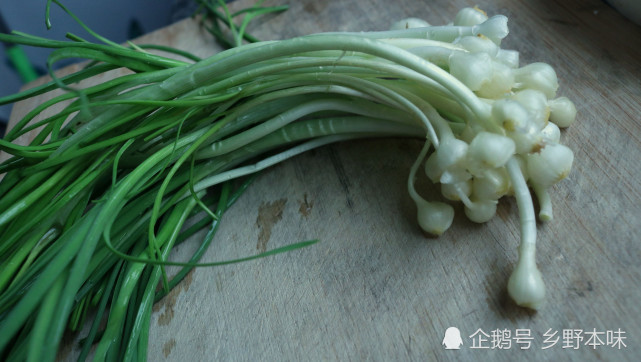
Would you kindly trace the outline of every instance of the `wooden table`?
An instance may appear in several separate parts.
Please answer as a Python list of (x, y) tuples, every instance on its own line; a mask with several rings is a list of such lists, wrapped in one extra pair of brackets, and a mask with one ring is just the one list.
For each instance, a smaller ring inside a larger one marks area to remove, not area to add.
[[(266, 171), (226, 215), (218, 236), (204, 260), (213, 261), (247, 255), (302, 240), (321, 238), (321, 242), (310, 248), (242, 264), (194, 271), (171, 294), (155, 306), (148, 350), (150, 361), (285, 360), (637, 360), (641, 354), (641, 248), (638, 233), (641, 228), (641, 29), (598, 0), (556, 2), (537, 0), (337, 1), (290, 1), (290, 11), (256, 21), (249, 30), (261, 39), (279, 39), (318, 31), (386, 29), (394, 21), (410, 16), (421, 17), (433, 24), (447, 23), (461, 7), (477, 5), (489, 13), (509, 16), (511, 33), (502, 46), (520, 51), (522, 64), (543, 60), (556, 68), (561, 85), (560, 93), (574, 100), (579, 112), (578, 122), (562, 133), (562, 141), (576, 152), (572, 174), (553, 190), (555, 221), (539, 225), (538, 263), (548, 286), (547, 305), (536, 313), (515, 306), (506, 293), (506, 284), (516, 259), (519, 229), (514, 200), (501, 202), (496, 219), (480, 226), (466, 220), (460, 207), (452, 229), (438, 239), (426, 239), (414, 222), (415, 211), (405, 187), (408, 170), (421, 144), (395, 140), (374, 140), (335, 145), (305, 154)], [(144, 37), (144, 42), (154, 41), (208, 55), (217, 49), (193, 20), (186, 20)], [(460, 350), (445, 350), (442, 343), (447, 327), (458, 327), (464, 343)], [(75, 344), (69, 343), (59, 356), (64, 360), (76, 357)], [(34, 104), (17, 105), (13, 120)], [(177, 248), (177, 258), (190, 252), (188, 244)], [(506, 337), (500, 348), (491, 346), (497, 335)], [(486, 349), (471, 348), (484, 336)], [(247, 7), (252, 1), (236, 1), (233, 8)], [(571, 332), (581, 332), (582, 340), (565, 337)], [(619, 335), (626, 346), (611, 346)], [(524, 348), (527, 335), (531, 337), (529, 350)], [(283, 4), (276, 0), (264, 4)]]

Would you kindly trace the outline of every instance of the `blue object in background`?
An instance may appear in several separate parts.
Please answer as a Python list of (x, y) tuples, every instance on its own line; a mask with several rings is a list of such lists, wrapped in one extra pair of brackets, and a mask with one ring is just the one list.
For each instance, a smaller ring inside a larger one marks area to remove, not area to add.
[[(161, 28), (191, 14), (182, 10), (188, 4), (183, 0), (113, 0), (109, 1), (69, 0), (62, 0), (63, 4), (93, 30), (99, 34), (113, 41), (120, 43), (137, 36)], [(47, 30), (45, 24), (45, 1), (29, 1), (0, 1), (0, 11), (9, 29), (54, 39), (65, 40), (65, 33), (71, 32), (88, 39), (91, 37), (69, 16), (53, 3), (51, 9), (51, 29)], [(19, 75), (11, 65), (4, 47), (0, 47), (0, 97), (15, 93), (22, 87), (23, 83)], [(35, 69), (44, 72), (46, 68), (46, 59), (51, 50), (28, 47), (21, 47)], [(0, 106), (0, 134), (10, 115), (11, 105)], [(56, 67), (62, 67), (74, 61), (70, 60), (66, 62), (59, 62)]]

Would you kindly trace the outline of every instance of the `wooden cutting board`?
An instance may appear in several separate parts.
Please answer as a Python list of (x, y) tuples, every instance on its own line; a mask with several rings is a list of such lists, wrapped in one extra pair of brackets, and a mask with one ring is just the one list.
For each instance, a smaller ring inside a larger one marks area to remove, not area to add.
[[(256, 20), (249, 30), (260, 39), (277, 39), (321, 31), (386, 29), (394, 21), (411, 16), (424, 18), (433, 24), (447, 24), (461, 7), (477, 5), (488, 13), (508, 15), (511, 33), (502, 46), (520, 51), (522, 64), (544, 60), (556, 69), (561, 84), (560, 93), (574, 100), (579, 112), (578, 122), (562, 133), (562, 141), (576, 152), (572, 174), (552, 191), (555, 220), (539, 226), (538, 262), (547, 284), (548, 304), (536, 314), (513, 305), (506, 292), (506, 283), (516, 259), (519, 229), (516, 206), (512, 199), (501, 202), (496, 219), (480, 226), (466, 220), (460, 207), (452, 229), (438, 239), (427, 239), (415, 224), (415, 209), (405, 189), (408, 170), (421, 144), (396, 140), (372, 140), (335, 145), (299, 156), (265, 172), (226, 215), (216, 240), (203, 260), (212, 261), (248, 255), (298, 241), (318, 238), (322, 241), (310, 248), (238, 265), (198, 269), (154, 308), (149, 345), (150, 361), (273, 360), (637, 360), (641, 352), (641, 249), (638, 232), (641, 228), (641, 29), (598, 0), (556, 2), (537, 0), (337, 1), (291, 1), (288, 12)], [(148, 35), (139, 41), (161, 43), (207, 55), (218, 50), (193, 20), (186, 20)], [(460, 350), (446, 350), (442, 344), (447, 327), (458, 327), (463, 343)], [(37, 103), (32, 99), (15, 106), (13, 121)], [(77, 349), (71, 340), (59, 356), (64, 360), (76, 358)], [(177, 247), (177, 259), (189, 254), (189, 244)], [(231, 5), (237, 10), (253, 3), (242, 0)], [(273, 0), (265, 5), (283, 5), (283, 0)]]

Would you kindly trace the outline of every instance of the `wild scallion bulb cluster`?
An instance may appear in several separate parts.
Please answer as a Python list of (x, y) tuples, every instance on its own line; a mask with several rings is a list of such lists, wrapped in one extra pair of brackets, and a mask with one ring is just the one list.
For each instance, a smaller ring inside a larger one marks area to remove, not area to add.
[[(438, 141), (424, 163), (425, 173), (434, 185), (440, 185), (442, 195), (448, 200), (462, 202), (466, 217), (477, 223), (487, 222), (495, 215), (498, 201), (505, 196), (515, 196), (520, 210), (521, 240), (518, 263), (508, 282), (508, 291), (517, 304), (535, 309), (541, 306), (545, 298), (545, 287), (535, 260), (536, 227), (533, 206), (528, 186), (533, 190), (540, 206), (539, 219), (546, 222), (552, 219), (552, 208), (549, 189), (569, 174), (573, 160), (573, 152), (560, 142), (560, 128), (566, 128), (574, 122), (577, 113), (574, 105), (567, 97), (557, 97), (558, 81), (554, 68), (544, 63), (534, 63), (519, 67), (519, 52), (500, 48), (501, 40), (508, 33), (506, 16), (489, 17), (478, 8), (464, 8), (457, 14), (451, 29), (458, 29), (453, 35), (439, 36), (447, 33), (447, 27), (436, 28), (433, 32), (437, 41), (403, 43), (406, 49), (440, 66), (473, 92), (481, 111), (475, 114), (467, 107), (457, 108), (448, 120), (440, 117), (449, 115), (442, 106), (440, 114), (430, 109), (426, 112), (436, 131)], [(439, 235), (450, 227), (454, 213), (453, 207), (442, 202), (423, 200), (414, 189), (412, 172), (408, 186), (418, 209), (418, 222), (427, 233)], [(426, 26), (415, 18), (394, 24), (394, 29)]]
[[(557, 96), (558, 80), (553, 68), (541, 62), (521, 66), (517, 51), (501, 48), (501, 41), (508, 33), (506, 16), (489, 17), (479, 9), (465, 8), (457, 14), (452, 25), (431, 26), (421, 19), (402, 20), (385, 32), (322, 33), (281, 40), (245, 44), (202, 59), (181, 50), (160, 47), (182, 59), (173, 59), (148, 52), (144, 46), (115, 44), (86, 28), (97, 43), (69, 33), (69, 41), (52, 40), (21, 33), (0, 34), (0, 41), (55, 49), (48, 60), (50, 65), (62, 59), (87, 59), (86, 65), (73, 73), (19, 93), (0, 98), (3, 105), (58, 90), (64, 91), (35, 106), (0, 141), (0, 149), (12, 155), (0, 167), (0, 279), (0, 356), (15, 360), (52, 360), (66, 325), (79, 330), (86, 316), (96, 315), (82, 352), (85, 356), (96, 341), (95, 360), (145, 358), (153, 302), (165, 295), (195, 266), (227, 264), (270, 255), (314, 244), (307, 241), (232, 261), (200, 263), (224, 213), (248, 185), (237, 180), (309, 150), (332, 143), (372, 137), (408, 137), (426, 141), (410, 170), (407, 188), (417, 207), (418, 224), (427, 234), (442, 235), (452, 224), (455, 203), (462, 203), (465, 215), (474, 222), (487, 222), (495, 215), (500, 198), (514, 195), (518, 204), (521, 232), (518, 261), (507, 288), (517, 304), (537, 309), (544, 301), (545, 287), (535, 261), (536, 219), (530, 188), (540, 204), (539, 219), (552, 220), (550, 188), (569, 174), (573, 159), (572, 151), (560, 143), (560, 129), (572, 124), (577, 110), (569, 99)], [(174, 246), (208, 225), (210, 229), (189, 261), (174, 263), (167, 261)], [(414, 186), (418, 176), (427, 178), (442, 191), (443, 200), (426, 200)], [(164, 266), (177, 265), (183, 268), (170, 281)], [(29, 146), (11, 143), (32, 132)], [(104, 74), (111, 74), (106, 81), (82, 82)], [(112, 79), (112, 70), (125, 68), (125, 74)], [(102, 316), (109, 314), (102, 334)]]

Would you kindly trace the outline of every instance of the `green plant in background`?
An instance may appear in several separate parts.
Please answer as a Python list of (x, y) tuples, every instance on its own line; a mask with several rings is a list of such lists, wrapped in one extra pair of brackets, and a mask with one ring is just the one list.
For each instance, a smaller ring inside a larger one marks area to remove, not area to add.
[[(220, 45), (227, 49), (241, 45), (245, 42), (255, 43), (260, 40), (246, 32), (247, 27), (252, 20), (258, 16), (286, 11), (288, 6), (283, 6), (267, 7), (261, 6), (264, 1), (258, 1), (253, 7), (240, 10), (231, 14), (223, 0), (196, 0), (198, 7), (193, 16), (201, 15), (202, 23), (210, 34), (217, 40)], [(234, 21), (238, 17), (242, 18), (240, 25), (236, 25)]]

